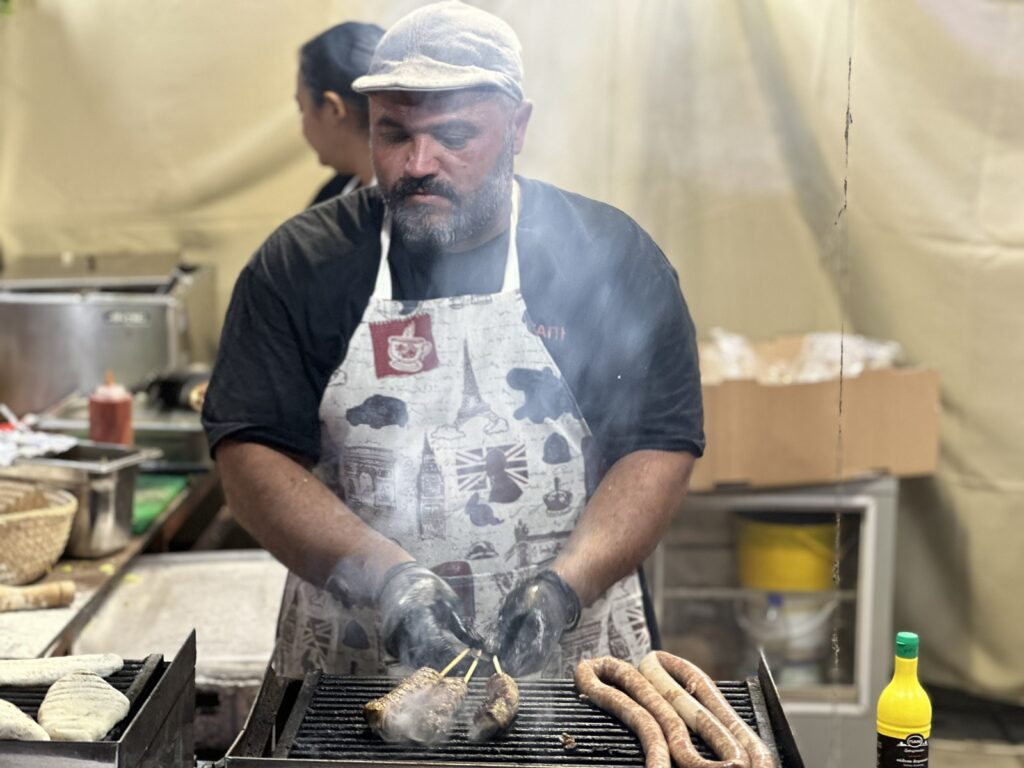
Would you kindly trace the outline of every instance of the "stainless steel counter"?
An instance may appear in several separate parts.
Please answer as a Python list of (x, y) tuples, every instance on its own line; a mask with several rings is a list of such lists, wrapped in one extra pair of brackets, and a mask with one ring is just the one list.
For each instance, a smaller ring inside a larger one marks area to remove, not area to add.
[(69, 580), (76, 582), (76, 596), (70, 607), (0, 613), (0, 658), (32, 658), (66, 653), (82, 629), (103, 603), (108, 594), (134, 560), (151, 545), (158, 545), (172, 537), (174, 532), (186, 521), (199, 504), (219, 487), (218, 477), (213, 473), (194, 477), (190, 485), (178, 495), (142, 534), (133, 536), (125, 547), (107, 557), (98, 559), (61, 559), (41, 583)]

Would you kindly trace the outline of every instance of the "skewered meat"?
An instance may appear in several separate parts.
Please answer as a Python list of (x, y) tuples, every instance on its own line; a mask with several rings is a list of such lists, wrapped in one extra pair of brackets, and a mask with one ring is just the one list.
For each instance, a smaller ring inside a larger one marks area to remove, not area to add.
[(444, 678), (437, 683), (422, 697), (414, 696), (407, 699), (402, 713), (409, 719), (404, 729), (407, 740), (422, 744), (433, 744), (444, 740), (448, 737), (454, 717), (459, 710), (468, 691), (468, 684), (461, 679)]
[(386, 742), (410, 742), (430, 744), (443, 740), (447, 735), (451, 727), (452, 720), (460, 707), (468, 689), (467, 684), (459, 679), (442, 678), (438, 671), (424, 666), (408, 677), (389, 693), (364, 705), (364, 717), (372, 730)]
[(130, 707), (129, 699), (96, 674), (83, 672), (66, 675), (51, 686), (38, 710), (38, 722), (53, 740), (74, 741), (99, 741), (128, 714)]
[(736, 738), (747, 751), (750, 761), (751, 768), (777, 768), (777, 762), (767, 746), (747, 724), (740, 718), (708, 675), (691, 662), (663, 651), (653, 653), (662, 667), (676, 680), (683, 684), (687, 692), (695, 696)]
[(427, 691), (442, 679), (440, 674), (432, 668), (422, 667), (405, 679), (389, 693), (364, 705), (364, 718), (371, 729), (386, 741), (400, 740), (402, 736), (395, 724), (399, 722), (404, 700), (412, 694)]
[(0, 699), (0, 740), (41, 741), (51, 740), (45, 730), (19, 708), (10, 702)]
[(484, 741), (492, 738), (508, 729), (514, 720), (518, 711), (519, 691), (515, 680), (507, 674), (495, 673), (488, 679), (485, 700), (475, 714), (468, 734), (470, 741)]

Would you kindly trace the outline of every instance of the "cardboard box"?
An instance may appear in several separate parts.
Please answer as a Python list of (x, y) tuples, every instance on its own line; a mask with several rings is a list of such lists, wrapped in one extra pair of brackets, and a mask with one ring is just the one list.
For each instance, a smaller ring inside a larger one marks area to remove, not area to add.
[[(925, 367), (874, 369), (843, 380), (840, 417), (840, 381), (770, 385), (751, 380), (735, 380), (703, 385), (707, 449), (703, 458), (697, 462), (690, 484), (691, 491), (709, 490), (724, 485), (763, 487), (824, 484), (880, 473), (896, 476), (928, 475), (934, 471), (938, 460), (940, 398), (938, 373)], [(763, 360), (776, 360), (798, 354), (802, 337), (790, 337), (755, 346)]]

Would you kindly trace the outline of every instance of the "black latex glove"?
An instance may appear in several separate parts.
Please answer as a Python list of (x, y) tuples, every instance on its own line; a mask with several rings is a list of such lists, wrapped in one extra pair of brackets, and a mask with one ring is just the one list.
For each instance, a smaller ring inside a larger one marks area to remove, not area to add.
[(468, 628), (460, 613), (461, 607), (457, 596), (448, 584), (436, 574), (415, 562), (407, 562), (394, 567), (387, 574), (377, 600), (385, 648), (405, 665), (414, 668), (428, 666), (440, 670), (456, 657), (467, 645), (473, 643), (475, 636)]
[(564, 632), (574, 628), (579, 621), (581, 605), (578, 595), (555, 571), (545, 570), (517, 585), (505, 598), (499, 611), (497, 634), (498, 657), (508, 673), (514, 677), (531, 674), (542, 669), (557, 647)]

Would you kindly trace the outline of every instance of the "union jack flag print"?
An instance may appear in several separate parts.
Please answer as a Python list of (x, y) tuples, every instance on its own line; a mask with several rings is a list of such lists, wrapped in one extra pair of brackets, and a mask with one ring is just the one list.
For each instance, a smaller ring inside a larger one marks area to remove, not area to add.
[(525, 444), (507, 444), (493, 447), (456, 451), (456, 471), (459, 490), (465, 492), (482, 491), (488, 488), (488, 479), (502, 473), (522, 488), (528, 484), (529, 478), (527, 457)]

